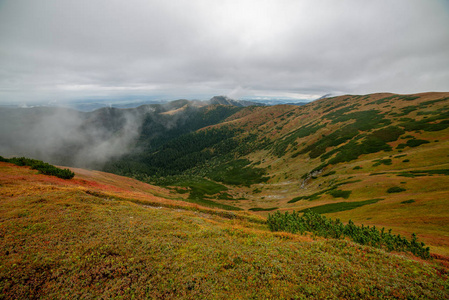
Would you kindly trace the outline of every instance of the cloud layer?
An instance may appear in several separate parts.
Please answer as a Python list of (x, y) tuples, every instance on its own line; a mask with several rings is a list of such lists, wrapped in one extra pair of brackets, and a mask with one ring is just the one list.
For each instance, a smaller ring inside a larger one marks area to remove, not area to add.
[(0, 103), (30, 103), (36, 101), (61, 101), (91, 98), (113, 98), (133, 96), (168, 98), (208, 98), (217, 94), (227, 94), (236, 97), (266, 96), (312, 99), (326, 93), (356, 93), (387, 92), (407, 93), (449, 90), (449, 4), (445, 1), (419, 1), (409, 0), (387, 1), (287, 1), (247, 1), (213, 1), (199, 0), (157, 1), (137, 0), (125, 2), (116, 0), (47, 0), (41, 1), (7, 0), (0, 3)]

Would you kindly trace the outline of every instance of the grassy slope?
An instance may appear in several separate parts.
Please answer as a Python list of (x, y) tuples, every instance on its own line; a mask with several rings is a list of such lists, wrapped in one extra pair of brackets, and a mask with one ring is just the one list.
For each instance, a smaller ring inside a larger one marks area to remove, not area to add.
[(291, 234), (270, 232), (257, 216), (246, 213), (230, 213), (207, 209), (187, 203), (164, 199), (170, 196), (167, 190), (157, 188), (129, 179), (104, 173), (75, 169), (76, 177), (68, 181), (42, 175), (27, 168), (0, 162), (0, 234), (2, 241), (0, 256), (0, 298), (10, 299), (41, 298), (92, 298), (101, 296), (105, 298), (206, 298), (210, 299), (247, 298), (344, 298), (348, 299), (371, 298), (449, 298), (448, 269), (433, 262), (426, 262), (357, 245), (349, 242), (320, 239), (316, 240)]
[[(337, 114), (334, 118), (350, 113), (377, 110), (379, 115), (392, 124), (379, 124), (380, 128), (390, 126), (397, 126), (405, 122), (402, 118), (412, 118), (412, 123), (434, 117), (436, 113), (445, 115), (445, 123), (449, 118), (449, 93), (424, 93), (410, 97), (391, 94), (375, 94), (363, 96), (344, 96), (320, 100), (301, 107), (287, 106), (247, 108), (230, 117), (225, 124), (245, 129), (246, 133), (257, 133), (259, 140), (268, 139), (272, 142), (271, 147), (253, 152), (247, 156), (250, 160), (262, 163), (256, 166), (267, 169), (272, 178), (266, 183), (253, 185), (249, 188), (241, 187), (233, 188), (231, 192), (248, 200), (242, 201), (226, 202), (245, 209), (278, 207), (282, 210), (298, 210), (343, 201), (356, 202), (382, 198), (383, 200), (351, 210), (329, 214), (328, 217), (338, 217), (345, 221), (351, 219), (359, 224), (382, 226), (393, 228), (395, 232), (409, 236), (414, 232), (424, 241), (431, 246), (431, 251), (449, 257), (449, 211), (447, 207), (449, 196), (449, 176), (444, 174), (428, 176), (410, 177), (397, 176), (402, 172), (417, 170), (428, 170), (449, 169), (449, 128), (436, 131), (417, 130), (405, 131), (398, 140), (386, 143), (394, 149), (389, 152), (381, 151), (369, 154), (363, 154), (354, 160), (327, 166), (320, 175), (304, 181), (303, 176), (323, 163), (320, 157), (310, 158), (308, 153), (294, 155), (294, 154), (355, 120), (333, 123), (329, 116), (342, 109), (350, 107), (349, 112)], [(304, 200), (293, 203), (288, 202), (294, 198), (318, 193), (338, 183), (357, 180), (357, 182), (342, 185), (337, 189), (351, 192), (349, 199), (335, 198), (325, 193), (314, 201)], [(307, 136), (295, 138), (278, 156), (273, 153), (296, 130), (312, 124), (326, 125)], [(402, 149), (396, 149), (399, 144), (404, 143), (412, 138), (430, 141), (417, 147), (406, 147)], [(386, 191), (393, 186), (405, 188), (404, 192), (391, 194)], [(391, 165), (383, 164), (372, 166), (380, 159), (391, 159)], [(405, 204), (400, 203), (412, 199), (416, 202)], [(326, 149), (327, 153), (336, 148), (331, 146)], [(261, 216), (269, 213), (261, 210)], [(330, 176), (321, 176), (333, 171)], [(372, 130), (359, 133), (369, 134)]]

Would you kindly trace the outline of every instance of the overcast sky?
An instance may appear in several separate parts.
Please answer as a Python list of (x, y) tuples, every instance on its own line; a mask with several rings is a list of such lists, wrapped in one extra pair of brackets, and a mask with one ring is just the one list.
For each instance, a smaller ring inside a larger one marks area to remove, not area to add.
[(130, 97), (176, 99), (207, 99), (215, 95), (227, 95), (235, 98), (262, 97), (290, 97), (300, 99), (314, 99), (324, 94), (364, 94), (378, 92), (410, 93), (432, 91), (449, 91), (449, 1), (379, 0), (366, 1), (356, 0), (265, 1), (187, 0), (131, 0), (127, 1), (111, 0), (0, 0), (0, 103), (23, 103)]

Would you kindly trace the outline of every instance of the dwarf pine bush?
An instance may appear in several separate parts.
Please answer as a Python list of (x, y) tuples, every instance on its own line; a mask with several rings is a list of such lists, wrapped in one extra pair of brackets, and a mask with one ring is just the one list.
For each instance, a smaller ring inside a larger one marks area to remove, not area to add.
[(283, 231), (303, 234), (309, 231), (315, 235), (330, 238), (338, 238), (348, 237), (355, 242), (361, 244), (383, 249), (390, 251), (395, 251), (410, 252), (415, 255), (426, 259), (430, 257), (429, 248), (422, 242), (418, 242), (416, 234), (413, 233), (411, 241), (399, 235), (395, 235), (391, 233), (391, 229), (386, 233), (385, 228), (377, 229), (375, 226), (371, 227), (362, 225), (360, 226), (355, 225), (351, 220), (345, 226), (339, 219), (333, 220), (309, 210), (301, 216), (296, 212), (291, 213), (286, 212), (283, 214), (278, 211), (274, 214), (268, 216), (267, 223), (271, 231)]
[(19, 166), (28, 166), (38, 171), (43, 174), (48, 175), (52, 175), (64, 179), (72, 179), (75, 174), (68, 169), (61, 169), (56, 167), (52, 165), (39, 160), (22, 157), (15, 157), (8, 159), (1, 157), (0, 161), (9, 162)]

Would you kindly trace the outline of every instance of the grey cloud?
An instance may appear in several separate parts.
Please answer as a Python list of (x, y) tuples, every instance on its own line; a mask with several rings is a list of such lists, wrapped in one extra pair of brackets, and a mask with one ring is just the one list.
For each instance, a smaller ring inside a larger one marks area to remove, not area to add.
[(0, 154), (8, 156), (29, 156), (55, 163), (60, 163), (85, 167), (100, 167), (104, 162), (129, 152), (135, 145), (146, 111), (142, 110), (131, 110), (103, 109), (90, 113), (85, 113), (63, 108), (37, 108), (6, 108), (0, 109), (1, 124), (0, 135)]
[(274, 95), (276, 91), (315, 95), (336, 92), (348, 93), (389, 92), (408, 93), (428, 91), (447, 91), (449, 79), (449, 5), (444, 1), (260, 1), (226, 1), (214, 2), (202, 0), (188, 1), (147, 1), (139, 0), (127, 2), (99, 0), (95, 1), (75, 1), (53, 0), (37, 1), (7, 0), (0, 3), (0, 102), (30, 102), (34, 100), (57, 99), (63, 100), (96, 97), (114, 97), (126, 95), (162, 95), (167, 97), (206, 98), (216, 94), (229, 93), (240, 87), (240, 96)]

